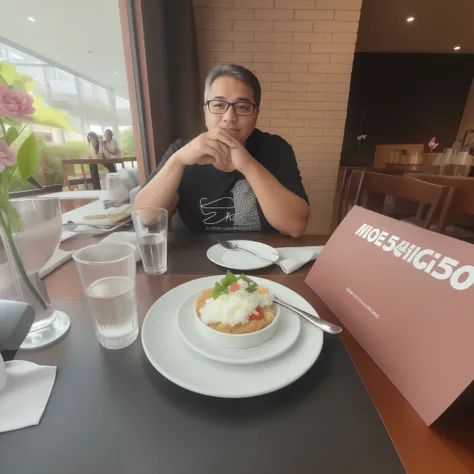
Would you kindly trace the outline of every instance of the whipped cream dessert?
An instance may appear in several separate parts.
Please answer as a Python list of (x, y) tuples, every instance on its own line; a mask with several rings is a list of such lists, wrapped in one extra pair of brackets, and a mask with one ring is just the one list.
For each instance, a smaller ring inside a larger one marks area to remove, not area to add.
[(196, 301), (196, 310), (202, 322), (212, 328), (222, 332), (237, 334), (253, 332), (264, 328), (274, 320), (275, 314), (273, 307), (273, 295), (264, 287), (257, 284), (244, 275), (237, 277), (228, 271), (226, 276), (211, 289), (203, 290)]

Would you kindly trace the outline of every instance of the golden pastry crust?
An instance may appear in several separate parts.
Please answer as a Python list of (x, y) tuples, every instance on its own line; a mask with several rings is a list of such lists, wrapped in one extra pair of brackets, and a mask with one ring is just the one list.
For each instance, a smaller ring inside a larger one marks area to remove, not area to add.
[[(207, 324), (207, 326), (221, 332), (233, 334), (245, 334), (255, 332), (264, 328), (270, 324), (275, 319), (275, 313), (272, 305), (262, 307), (264, 318), (260, 320), (252, 320), (244, 324), (236, 324), (235, 326), (231, 326), (225, 323), (213, 323)], [(196, 313), (200, 316), (200, 310), (205, 304), (207, 299), (211, 298), (212, 292), (212, 288), (202, 290), (195, 302)], [(262, 294), (266, 294), (270, 292), (266, 287), (258, 286), (257, 291)]]

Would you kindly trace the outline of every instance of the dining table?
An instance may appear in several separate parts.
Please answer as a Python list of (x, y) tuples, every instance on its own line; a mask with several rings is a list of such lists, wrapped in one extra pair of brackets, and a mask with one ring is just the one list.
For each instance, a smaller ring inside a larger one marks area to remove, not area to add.
[[(15, 358), (58, 367), (57, 381), (40, 425), (0, 435), (0, 472), (20, 474), (31, 472), (38, 474), (75, 473), (114, 474), (162, 472), (168, 474), (259, 473), (392, 474), (470, 474), (474, 473), (474, 395), (470, 389), (431, 426), (427, 426), (406, 400), (347, 330), (339, 336), (325, 336), (321, 354), (309, 371), (294, 383), (274, 393), (245, 399), (220, 399), (192, 393), (174, 384), (153, 368), (143, 351), (140, 336), (130, 347), (116, 351), (104, 349), (98, 344), (75, 264), (72, 259), (48, 275), (45, 283), (54, 306), (70, 315), (72, 329), (62, 340), (45, 349), (31, 352), (19, 351)], [(160, 276), (146, 275), (140, 262), (137, 267), (136, 288), (139, 326), (156, 300), (178, 286), (195, 279), (226, 272), (206, 258), (206, 251), (221, 237), (214, 234), (170, 233), (168, 240), (168, 271)], [(286, 286), (306, 299), (323, 319), (342, 326), (337, 317), (304, 281), (313, 261), (288, 275), (275, 265), (248, 273)], [(331, 235), (304, 235), (297, 239), (279, 234), (241, 233), (224, 235), (229, 239), (246, 239), (262, 242), (276, 248), (324, 245)], [(63, 242), (61, 249), (74, 250), (100, 241), (104, 237), (83, 234)], [(69, 201), (63, 210), (92, 201), (78, 199), (76, 203)]]

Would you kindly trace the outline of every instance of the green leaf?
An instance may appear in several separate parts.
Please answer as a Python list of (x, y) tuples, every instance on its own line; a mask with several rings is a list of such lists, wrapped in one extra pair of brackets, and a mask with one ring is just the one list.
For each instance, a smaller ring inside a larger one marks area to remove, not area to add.
[(258, 286), (259, 285), (244, 274), (242, 274), (238, 277), (239, 280), (243, 280), (248, 284), (248, 288), (247, 286), (246, 291), (250, 293), (253, 293), (257, 290)]
[(68, 121), (68, 114), (62, 111), (52, 108), (45, 104), (44, 100), (39, 96), (35, 95), (33, 105), (36, 111), (30, 118), (28, 122), (40, 125), (49, 126), (56, 128), (61, 128), (70, 130), (72, 129)]
[(227, 272), (225, 276), (218, 282), (214, 285), (212, 294), (212, 298), (215, 299), (224, 294), (228, 293), (228, 289), (232, 284), (233, 283), (237, 282), (237, 278), (228, 269)]
[(23, 143), (18, 151), (17, 156), (17, 163), (21, 178), (25, 181), (34, 173), (38, 166), (38, 152), (37, 141), (33, 132)]
[(18, 138), (19, 134), (17, 129), (13, 127), (11, 127), (7, 130), (5, 140), (8, 145), (10, 145)]
[(0, 75), (2, 76), (3, 82), (6, 82), (9, 86), (13, 81), (14, 83), (15, 78), (18, 74), (14, 65), (10, 63), (6, 62), (1, 62), (0, 65)]
[(18, 72), (13, 64), (5, 62), (1, 62), (0, 65), (0, 76), (3, 82), (7, 83), (10, 87), (16, 90), (22, 90), (29, 93), (33, 91), (35, 87), (35, 83), (33, 79), (29, 76), (22, 74)]
[(30, 93), (34, 91), (35, 87), (35, 83), (34, 79), (29, 76), (18, 73), (14, 80), (12, 84), (9, 84), (16, 90), (24, 90), (25, 92)]
[(228, 270), (227, 269), (226, 275), (221, 279), (221, 283), (224, 287), (228, 287), (232, 285), (232, 283), (236, 283), (237, 282), (237, 278), (233, 273)]
[(9, 117), (3, 117), (3, 119), (2, 119), (5, 125), (10, 125), (8, 126), (14, 127), (18, 129), (22, 126), (21, 122), (16, 121), (12, 119)]
[(213, 299), (217, 299), (220, 296), (225, 293), (225, 288), (218, 282), (217, 281), (213, 288), (212, 295), (211, 295)]

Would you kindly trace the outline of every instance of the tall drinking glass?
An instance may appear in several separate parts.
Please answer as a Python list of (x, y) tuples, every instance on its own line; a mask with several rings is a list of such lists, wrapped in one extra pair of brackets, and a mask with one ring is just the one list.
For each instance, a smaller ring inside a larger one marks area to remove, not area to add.
[(120, 349), (128, 346), (134, 342), (138, 334), (137, 310), (136, 301), (136, 269), (135, 246), (127, 243), (106, 242), (89, 246), (74, 252), (73, 257), (77, 266), (83, 288), (95, 326), (96, 334), (101, 345), (109, 349)]
[(136, 210), (132, 213), (132, 217), (139, 247), (145, 272), (151, 275), (161, 275), (167, 271), (167, 245), (168, 223), (168, 213), (166, 209), (150, 207), (145, 207)]

